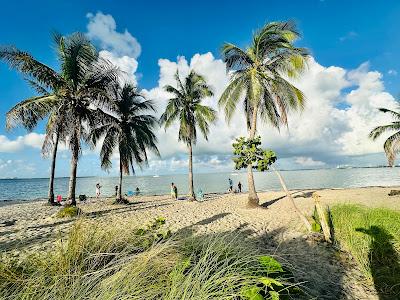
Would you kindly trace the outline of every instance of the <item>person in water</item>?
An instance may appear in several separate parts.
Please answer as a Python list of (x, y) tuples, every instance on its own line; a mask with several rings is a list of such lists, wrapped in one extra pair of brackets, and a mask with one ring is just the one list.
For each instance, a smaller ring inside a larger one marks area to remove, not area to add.
[(99, 198), (101, 194), (101, 186), (98, 182), (96, 185), (96, 198)]
[(140, 191), (139, 187), (136, 187), (135, 193), (137, 197), (140, 193)]
[(242, 185), (240, 181), (238, 183), (238, 192), (241, 193), (242, 191)]

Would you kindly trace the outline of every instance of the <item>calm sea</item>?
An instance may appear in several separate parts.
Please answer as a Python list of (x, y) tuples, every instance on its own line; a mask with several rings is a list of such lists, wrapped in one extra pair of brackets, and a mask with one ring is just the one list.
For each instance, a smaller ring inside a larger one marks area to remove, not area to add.
[[(370, 186), (400, 186), (400, 168), (353, 168), (347, 169), (301, 170), (281, 172), (289, 189), (334, 188), (361, 187)], [(158, 177), (148, 176), (132, 176), (124, 178), (123, 187), (123, 192), (133, 191), (138, 187), (143, 194), (151, 195), (158, 194), (169, 194), (171, 181), (177, 185), (179, 193), (187, 193), (187, 175), (162, 175)], [(0, 179), (0, 200), (21, 200), (43, 198), (47, 197), (48, 179)], [(212, 174), (195, 174), (195, 191), (201, 188), (204, 193), (225, 192), (228, 188), (228, 178), (233, 179), (235, 186), (240, 181), (243, 186), (243, 191), (247, 190), (246, 173), (214, 173)], [(115, 191), (115, 185), (119, 182), (117, 177), (84, 177), (77, 179), (77, 195), (83, 194), (95, 196), (95, 184), (100, 182), (102, 195), (113, 195)], [(275, 174), (270, 172), (261, 173), (255, 172), (255, 179), (257, 190), (281, 190), (280, 184)], [(55, 178), (55, 194), (67, 195), (68, 178)]]

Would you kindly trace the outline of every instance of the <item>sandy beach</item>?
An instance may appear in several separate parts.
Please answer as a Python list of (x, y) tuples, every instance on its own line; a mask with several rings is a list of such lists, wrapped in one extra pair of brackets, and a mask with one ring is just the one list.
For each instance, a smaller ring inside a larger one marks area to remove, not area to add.
[[(305, 282), (306, 290), (312, 295), (323, 295), (325, 290), (332, 294), (324, 299), (337, 299), (338, 296), (351, 299), (373, 299), (377, 296), (363, 281), (362, 276), (353, 265), (347, 254), (338, 252), (306, 237), (306, 232), (289, 201), (283, 192), (268, 192), (259, 194), (262, 207), (255, 209), (246, 209), (247, 194), (231, 194), (213, 195), (203, 202), (194, 202), (173, 200), (168, 196), (139, 196), (130, 198), (131, 205), (112, 205), (112, 199), (90, 199), (85, 203), (79, 205), (86, 217), (106, 224), (110, 222), (136, 222), (143, 225), (157, 216), (164, 216), (171, 231), (190, 230), (198, 234), (211, 234), (217, 232), (228, 232), (239, 231), (248, 234), (249, 238), (257, 239), (266, 249), (270, 249), (293, 267), (298, 281)], [(32, 201), (28, 202), (11, 202), (3, 204), (0, 208), (0, 250), (17, 254), (26, 251), (35, 251), (52, 246), (53, 241), (64, 234), (76, 219), (74, 218), (58, 219), (55, 215), (59, 208), (46, 205), (46, 201)], [(373, 207), (384, 207), (400, 210), (400, 196), (387, 196), (394, 187), (371, 187), (367, 188), (291, 191), (298, 206), (306, 215), (312, 214), (314, 205), (312, 193), (317, 192), (321, 197), (322, 204), (331, 206), (338, 203), (355, 203)]]

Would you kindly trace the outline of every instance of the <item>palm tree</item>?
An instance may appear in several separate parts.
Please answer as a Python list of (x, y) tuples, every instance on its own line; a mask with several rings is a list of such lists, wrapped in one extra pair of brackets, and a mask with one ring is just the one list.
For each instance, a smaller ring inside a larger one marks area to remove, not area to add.
[(206, 97), (214, 95), (203, 77), (197, 74), (192, 70), (186, 78), (183, 83), (179, 76), (178, 70), (175, 75), (175, 79), (177, 84), (177, 89), (169, 84), (163, 88), (174, 96), (169, 100), (165, 110), (160, 119), (161, 124), (164, 125), (165, 129), (169, 128), (175, 121), (179, 121), (179, 127), (178, 140), (187, 144), (189, 155), (189, 199), (195, 200), (193, 181), (193, 146), (197, 141), (197, 127), (207, 141), (208, 140), (209, 124), (216, 122), (216, 111), (209, 107), (201, 104), (202, 100)]
[[(33, 59), (30, 55), (15, 48), (6, 48), (0, 52), (0, 59), (6, 60), (10, 65), (24, 74), (33, 78), (30, 82), (42, 95), (22, 102), (8, 114), (9, 124), (17, 123), (34, 125), (40, 120), (49, 116), (49, 122), (47, 128), (47, 141), (55, 140), (53, 149), (54, 165), (57, 146), (57, 139), (61, 138), (60, 133), (62, 127), (62, 133), (68, 133), (67, 140), (72, 153), (68, 198), (72, 205), (76, 205), (75, 196), (77, 164), (81, 148), (81, 140), (90, 141), (88, 135), (88, 128), (96, 124), (103, 114), (100, 108), (106, 107), (109, 100), (107, 91), (110, 85), (117, 80), (117, 70), (107, 62), (99, 58), (97, 51), (87, 38), (82, 33), (75, 33), (67, 37), (55, 33), (54, 37), (61, 71), (58, 73), (45, 65)], [(46, 92), (46, 88), (51, 88), (51, 93)], [(47, 149), (49, 143), (43, 148)], [(50, 190), (52, 183), (50, 179)], [(53, 172), (51, 177), (55, 177)]]
[(22, 73), (30, 85), (36, 90), (39, 95), (24, 100), (17, 104), (7, 113), (6, 126), (9, 130), (19, 125), (25, 127), (28, 131), (32, 131), (40, 121), (49, 116), (46, 128), (46, 134), (45, 141), (42, 148), (42, 155), (47, 156), (51, 151), (51, 164), (49, 185), (48, 200), (49, 204), (54, 204), (54, 180), (57, 149), (60, 138), (65, 137), (63, 129), (56, 95), (56, 91), (61, 82), (61, 77), (56, 71), (35, 59), (29, 54), (12, 47), (5, 47), (0, 49), (0, 59), (5, 60), (9, 65)]
[(119, 169), (120, 173), (119, 182), (119, 187), (117, 197), (117, 202), (123, 202), (122, 191), (122, 183), (123, 173), (130, 175), (130, 167), (135, 174), (133, 163), (137, 163), (140, 167), (143, 163), (147, 163), (147, 151), (151, 150), (159, 156), (159, 153), (156, 145), (157, 139), (154, 133), (154, 128), (157, 123), (156, 117), (146, 113), (149, 111), (155, 112), (152, 102), (144, 99), (144, 98), (133, 85), (126, 84), (122, 88), (117, 83), (111, 96), (115, 99), (113, 107), (110, 109), (111, 113), (103, 119), (102, 124), (92, 129), (91, 134), (91, 138), (94, 145), (104, 136), (104, 140), (101, 149), (100, 155), (102, 168), (107, 170), (112, 167), (111, 157), (116, 148), (119, 152)]
[(387, 138), (384, 144), (384, 150), (387, 157), (389, 166), (393, 166), (397, 155), (400, 149), (400, 113), (389, 109), (383, 108), (378, 108), (382, 112), (391, 114), (394, 119), (394, 121), (387, 125), (379, 126), (375, 128), (370, 132), (369, 137), (375, 140), (379, 137), (384, 133), (389, 132), (395, 132)]
[[(306, 49), (295, 47), (292, 43), (300, 36), (292, 22), (273, 22), (267, 24), (253, 36), (252, 44), (245, 50), (229, 43), (224, 44), (222, 48), (222, 55), (227, 68), (231, 75), (230, 83), (219, 99), (219, 105), (224, 108), (225, 116), (229, 123), (238, 105), (242, 100), (250, 139), (254, 138), (257, 131), (257, 118), (279, 129), (281, 125), (287, 125), (288, 111), (303, 109), (305, 102), (305, 98), (302, 92), (288, 81), (287, 78), (296, 78), (305, 69), (308, 53)], [(252, 168), (248, 166), (249, 206), (258, 206), (259, 202), (254, 183)]]

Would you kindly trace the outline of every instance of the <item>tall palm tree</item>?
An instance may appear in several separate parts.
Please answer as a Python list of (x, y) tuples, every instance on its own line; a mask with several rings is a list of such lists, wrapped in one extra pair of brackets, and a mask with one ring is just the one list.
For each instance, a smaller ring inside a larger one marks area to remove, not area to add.
[(379, 108), (380, 111), (384, 113), (389, 113), (395, 119), (389, 124), (385, 125), (376, 127), (370, 132), (369, 137), (375, 140), (383, 134), (387, 132), (392, 132), (393, 134), (387, 138), (384, 144), (384, 150), (387, 157), (389, 166), (393, 166), (395, 161), (396, 157), (400, 150), (400, 113), (389, 109), (383, 108)]
[(147, 163), (147, 151), (150, 150), (159, 155), (159, 153), (156, 145), (157, 139), (154, 133), (155, 126), (158, 122), (154, 116), (147, 113), (151, 111), (155, 112), (152, 102), (145, 99), (137, 90), (133, 85), (125, 84), (122, 88), (117, 83), (110, 97), (114, 98), (114, 102), (109, 115), (104, 117), (101, 124), (92, 129), (91, 134), (91, 138), (94, 146), (104, 136), (104, 140), (101, 149), (100, 155), (102, 168), (108, 170), (112, 165), (111, 158), (115, 149), (118, 149), (119, 155), (119, 169), (120, 173), (119, 180), (119, 187), (117, 197), (118, 202), (123, 202), (122, 191), (122, 183), (123, 173), (130, 175), (130, 168), (134, 174), (135, 172), (133, 164), (137, 163), (140, 167), (143, 163)]
[(177, 84), (176, 88), (170, 85), (165, 86), (164, 89), (173, 95), (169, 100), (165, 110), (160, 119), (161, 124), (164, 125), (165, 129), (169, 128), (175, 121), (179, 121), (179, 127), (178, 140), (187, 144), (189, 155), (189, 199), (195, 200), (195, 196), (193, 182), (193, 146), (197, 141), (197, 127), (207, 141), (208, 140), (209, 128), (209, 124), (216, 122), (216, 111), (209, 107), (201, 104), (202, 100), (206, 97), (214, 95), (203, 77), (197, 74), (192, 70), (182, 83), (178, 70), (175, 75), (175, 79)]
[[(88, 128), (98, 123), (103, 114), (101, 108), (106, 107), (109, 100), (107, 91), (111, 84), (117, 80), (117, 69), (107, 62), (99, 58), (97, 51), (87, 38), (82, 33), (75, 33), (70, 36), (65, 37), (58, 34), (53, 35), (61, 70), (59, 73), (32, 58), (29, 54), (14, 48), (6, 48), (0, 52), (0, 59), (6, 60), (10, 65), (24, 74), (34, 78), (30, 82), (42, 95), (22, 102), (13, 109), (8, 115), (9, 123), (35, 124), (40, 120), (50, 116), (47, 130), (48, 136), (47, 141), (51, 141), (55, 135), (54, 141), (61, 137), (59, 130), (67, 134), (68, 145), (72, 152), (68, 199), (76, 206), (75, 195), (77, 166), (79, 155), (81, 151), (81, 140), (90, 141), (88, 137)], [(52, 89), (46, 93), (46, 88)], [(58, 150), (54, 147), (54, 154)]]
[[(222, 55), (227, 68), (231, 76), (229, 84), (219, 99), (219, 105), (224, 108), (225, 116), (229, 123), (238, 105), (242, 101), (245, 114), (249, 138), (253, 139), (257, 131), (257, 118), (279, 129), (281, 125), (287, 125), (287, 118), (289, 110), (298, 110), (304, 108), (305, 98), (302, 92), (288, 81), (287, 78), (296, 78), (305, 69), (308, 53), (306, 49), (296, 47), (292, 44), (300, 36), (294, 24), (290, 22), (273, 22), (267, 24), (253, 36), (252, 44), (246, 50), (229, 43), (224, 44), (222, 48)], [(247, 169), (249, 192), (249, 206), (258, 206), (259, 202), (254, 183), (252, 167), (249, 165)]]
[(21, 125), (31, 132), (35, 128), (39, 121), (44, 119), (49, 115), (47, 124), (45, 141), (42, 148), (42, 154), (47, 157), (51, 152), (51, 164), (48, 195), (48, 200), (50, 204), (54, 204), (54, 180), (57, 149), (60, 138), (65, 138), (65, 132), (62, 125), (62, 116), (60, 116), (57, 98), (55, 92), (60, 84), (62, 79), (56, 71), (35, 59), (28, 53), (19, 50), (13, 47), (5, 47), (0, 49), (0, 59), (9, 63), (9, 65), (22, 73), (29, 84), (36, 90), (39, 95), (24, 100), (17, 104), (7, 113), (6, 124), (7, 129), (11, 129), (19, 125)]

